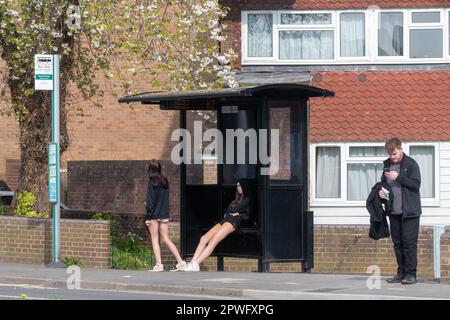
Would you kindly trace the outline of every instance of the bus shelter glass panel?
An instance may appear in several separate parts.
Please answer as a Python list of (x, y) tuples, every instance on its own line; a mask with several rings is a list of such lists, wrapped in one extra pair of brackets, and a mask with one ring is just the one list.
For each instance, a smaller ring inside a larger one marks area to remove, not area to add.
[(301, 114), (301, 106), (294, 102), (271, 102), (269, 106), (269, 127), (271, 131), (277, 130), (279, 135), (278, 143), (272, 139), (270, 146), (271, 161), (271, 174), (269, 178), (268, 195), (268, 212), (266, 221), (268, 232), (266, 252), (268, 260), (297, 260), (303, 258), (303, 217), (303, 204), (304, 182), (301, 174), (304, 169), (304, 144), (301, 140), (302, 135)]
[(297, 106), (288, 105), (282, 103), (271, 105), (269, 111), (269, 123), (271, 131), (278, 130), (278, 141), (271, 139), (270, 150), (272, 160), (271, 163), (271, 171), (270, 180), (271, 184), (276, 183), (300, 183), (300, 177), (301, 163), (300, 159), (301, 155), (300, 148), (301, 148), (299, 136), (300, 130), (300, 123), (298, 119), (298, 113)]
[(258, 115), (259, 104), (247, 104), (232, 107), (224, 105), (221, 109), (221, 127), (224, 134), (224, 156), (222, 193), (222, 203), (223, 209), (227, 208), (229, 204), (235, 197), (237, 180), (241, 178), (251, 179), (252, 183), (252, 201), (248, 220), (242, 220), (241, 224), (241, 228), (257, 228), (259, 224), (258, 211), (259, 213), (258, 204), (259, 199), (258, 186), (258, 136), (259, 132)]
[(188, 130), (190, 138), (190, 160), (186, 165), (186, 185), (212, 185), (217, 184), (217, 148), (207, 148), (210, 147), (215, 146), (215, 138), (205, 139), (203, 138), (210, 138), (205, 134), (208, 129), (217, 129), (217, 111), (193, 110), (186, 111), (186, 129)]
[(221, 116), (222, 124), (222, 130), (224, 134), (224, 154), (223, 177), (223, 185), (230, 185), (235, 184), (238, 178), (256, 179), (258, 149), (257, 112), (255, 108), (238, 106), (238, 110), (231, 112), (222, 112)]
[[(204, 133), (209, 129), (217, 129), (217, 111), (191, 110), (186, 111), (186, 128), (188, 132), (188, 138), (184, 147), (189, 155), (186, 160), (185, 171), (186, 185), (184, 189), (185, 195), (184, 201), (185, 213), (184, 217), (186, 229), (185, 242), (185, 254), (193, 254), (200, 238), (220, 218), (219, 214), (220, 210), (218, 201), (220, 192), (218, 184), (217, 172), (217, 158), (215, 152), (209, 153), (205, 151), (212, 141), (205, 140)], [(190, 147), (186, 146), (190, 143)]]

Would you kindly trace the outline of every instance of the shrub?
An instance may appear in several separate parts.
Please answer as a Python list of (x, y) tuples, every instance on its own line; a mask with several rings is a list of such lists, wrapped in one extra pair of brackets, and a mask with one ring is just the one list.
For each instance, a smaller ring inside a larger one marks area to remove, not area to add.
[(19, 217), (38, 218), (49, 218), (49, 213), (47, 212), (37, 212), (33, 210), (34, 205), (35, 205), (37, 200), (33, 193), (26, 191), (24, 191), (19, 194), (17, 201), (17, 206), (15, 210), (14, 211), (14, 215)]
[(1, 203), (0, 204), (0, 215), (2, 215), (6, 214), (7, 210), (7, 206), (5, 204)]
[(112, 220), (112, 217), (110, 215), (100, 212), (96, 212), (98, 213), (93, 214), (91, 218), (93, 220), (108, 220), (108, 221)]
[(49, 213), (45, 212), (40, 212), (32, 211), (25, 214), (24, 217), (31, 218), (37, 218), (46, 219), (50, 218)]
[(62, 257), (61, 260), (66, 266), (70, 266), (75, 265), (80, 267), (84, 267), (84, 265), (81, 260), (73, 257)]
[(154, 263), (154, 257), (153, 252), (142, 243), (143, 239), (139, 237), (134, 233), (129, 232), (128, 234), (122, 237), (121, 241), (112, 245), (112, 252), (111, 263), (113, 269), (135, 269), (133, 270), (149, 269)]
[(147, 269), (154, 264), (154, 256), (152, 251), (143, 244), (143, 239), (138, 236), (137, 234), (129, 232), (128, 234), (124, 235), (119, 238), (117, 228), (117, 222), (111, 215), (99, 212), (92, 215), (91, 219), (96, 220), (106, 220), (110, 222), (111, 250), (111, 267), (114, 269), (127, 269), (136, 270)]

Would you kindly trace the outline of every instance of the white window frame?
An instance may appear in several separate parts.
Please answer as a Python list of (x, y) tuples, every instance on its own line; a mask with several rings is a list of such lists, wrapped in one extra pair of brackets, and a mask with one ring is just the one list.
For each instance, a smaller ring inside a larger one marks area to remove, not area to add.
[(450, 59), (450, 15), (450, 9), (444, 11), (445, 18), (444, 25), (444, 46), (446, 49), (446, 53), (445, 55), (449, 61)]
[(433, 142), (409, 142), (407, 143), (402, 143), (402, 146), (405, 153), (409, 155), (409, 151), (411, 146), (433, 146), (435, 152), (434, 156), (435, 180), (435, 184), (434, 188), (435, 192), (435, 198), (421, 198), (422, 206), (440, 206), (440, 156), (439, 143)]
[[(257, 10), (241, 11), (241, 49), (242, 65), (294, 65), (355, 64), (421, 64), (425, 63), (429, 64), (446, 63), (450, 63), (450, 45), (449, 36), (450, 28), (449, 23), (450, 8), (423, 8), (413, 9), (395, 8), (393, 9), (373, 9), (363, 10), (359, 9), (337, 10), (313, 10), (309, 11), (301, 10)], [(334, 59), (318, 59), (312, 60), (296, 59), (298, 60), (290, 59), (283, 60), (279, 59), (279, 32), (286, 30), (334, 30)], [(365, 13), (365, 57), (340, 57), (340, 17), (341, 13)], [(378, 56), (378, 36), (379, 14), (387, 12), (399, 12), (403, 13), (403, 33), (404, 45), (403, 56), (394, 56), (390, 57)], [(272, 34), (272, 57), (248, 57), (247, 50), (248, 14), (272, 14), (273, 21)], [(443, 29), (443, 54), (442, 58), (410, 58), (410, 31), (416, 29)], [(330, 13), (332, 20), (331, 25), (281, 25), (281, 14), (297, 14)], [(412, 12), (440, 12), (441, 18), (440, 24), (434, 23), (412, 24)]]
[[(310, 205), (318, 207), (361, 207), (366, 205), (365, 201), (358, 200), (358, 201), (347, 200), (347, 172), (348, 164), (355, 163), (372, 163), (379, 164), (388, 158), (387, 154), (381, 157), (350, 157), (349, 154), (350, 147), (384, 147), (384, 142), (360, 142), (356, 143), (318, 143), (310, 144), (310, 192), (311, 198)], [(316, 198), (316, 151), (317, 147), (340, 147), (341, 167), (340, 173), (341, 175), (340, 184), (341, 193), (340, 198)], [(434, 179), (435, 185), (435, 198), (421, 198), (422, 206), (426, 206), (431, 207), (436, 206), (440, 206), (440, 176), (439, 157), (440, 153), (439, 148), (439, 143), (435, 142), (403, 142), (402, 145), (404, 152), (409, 155), (409, 150), (410, 146), (433, 146), (435, 152), (434, 157), (435, 175)]]
[[(278, 25), (273, 27), (276, 40), (276, 54), (273, 54), (275, 58), (280, 61), (287, 62), (307, 61), (315, 64), (335, 62), (337, 57), (336, 44), (337, 37), (336, 32), (336, 19), (334, 11), (304, 11), (300, 12), (291, 10), (289, 11), (277, 11), (277, 20)], [(280, 32), (283, 31), (333, 31), (333, 41), (334, 47), (333, 53), (334, 59), (315, 59), (311, 60), (303, 59), (287, 59), (283, 60), (279, 59), (279, 46)], [(312, 24), (308, 25), (306, 24), (288, 25), (290, 24), (285, 25), (281, 24), (281, 14), (297, 14), (299, 13), (316, 14), (331, 14), (331, 24)]]
[[(445, 10), (431, 9), (420, 9), (416, 10), (410, 10), (406, 13), (408, 13), (407, 37), (408, 51), (407, 59), (416, 60), (423, 63), (423, 62), (442, 61), (442, 58), (410, 58), (410, 45), (411, 47), (410, 38), (410, 32), (408, 31), (415, 30), (434, 30), (438, 29), (442, 30), (443, 36), (443, 48), (442, 57), (445, 59), (447, 55), (446, 55), (445, 51), (448, 51), (448, 45), (445, 40), (446, 37), (448, 40), (448, 35), (446, 32), (446, 24), (448, 26), (444, 19), (445, 14)], [(422, 13), (425, 12), (440, 12), (440, 23), (412, 23), (412, 17), (413, 13)]]
[[(275, 44), (276, 36), (277, 33), (274, 26), (278, 24), (278, 22), (276, 19), (276, 15), (274, 11), (241, 11), (241, 22), (242, 20), (241, 27), (241, 52), (245, 54), (245, 60), (251, 60), (257, 62), (262, 62), (275, 59), (277, 56), (278, 51), (276, 49), (278, 46), (278, 39)], [(248, 39), (247, 35), (248, 33), (248, 14), (271, 14), (273, 23), (272, 30), (272, 46), (273, 44), (272, 53), (272, 57), (248, 57), (248, 49), (247, 51)], [(277, 53), (275, 53), (275, 49), (277, 51)]]
[[(335, 56), (342, 62), (350, 63), (358, 61), (362, 62), (366, 61), (369, 57), (369, 39), (370, 35), (369, 32), (370, 28), (369, 23), (369, 17), (366, 11), (360, 10), (346, 10), (344, 11), (337, 11), (336, 15), (338, 18), (336, 29), (335, 41), (335, 52), (336, 50)], [(341, 23), (341, 13), (347, 13), (364, 14), (364, 23), (365, 47), (364, 56), (360, 57), (343, 57), (339, 54), (341, 54), (341, 43), (340, 39)]]
[[(373, 10), (372, 13), (375, 19), (375, 33), (372, 38), (373, 40), (373, 46), (374, 52), (373, 50), (372, 56), (374, 57), (374, 61), (377, 61), (385, 63), (391, 63), (395, 62), (396, 63), (407, 60), (409, 56), (409, 40), (409, 36), (407, 20), (407, 15), (403, 10), (397, 9), (391, 9), (387, 10)], [(378, 32), (380, 24), (380, 17), (381, 13), (402, 13), (403, 19), (403, 56), (378, 56)]]
[[(342, 187), (343, 183), (343, 179), (347, 180), (344, 174), (342, 164), (342, 160), (345, 156), (345, 152), (342, 144), (338, 143), (322, 143), (318, 144), (310, 144), (310, 169), (311, 201), (311, 205), (317, 205), (332, 206), (342, 204), (342, 199), (346, 199), (346, 191)], [(316, 193), (316, 157), (317, 147), (339, 147), (340, 149), (341, 168), (340, 172), (341, 188), (341, 193), (340, 198), (317, 198)], [(345, 192), (345, 197), (343, 196)]]

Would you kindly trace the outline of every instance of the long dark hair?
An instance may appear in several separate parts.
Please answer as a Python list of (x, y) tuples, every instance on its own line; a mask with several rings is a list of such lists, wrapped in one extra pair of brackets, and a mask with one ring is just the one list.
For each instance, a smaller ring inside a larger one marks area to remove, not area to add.
[(250, 192), (248, 180), (244, 179), (239, 179), (238, 182), (240, 184), (242, 191), (242, 192), (240, 195), (239, 193), (236, 186), (236, 191), (234, 200), (230, 203), (229, 207), (230, 207), (242, 201), (245, 197), (249, 197), (250, 196)]
[(153, 186), (167, 186), (168, 184), (168, 180), (161, 172), (161, 165), (159, 161), (154, 159), (150, 160), (147, 166), (147, 169), (150, 181), (151, 182)]
[(240, 192), (236, 191), (235, 197), (233, 201), (230, 203), (229, 207), (230, 207), (240, 202), (244, 197), (244, 193), (240, 194), (238, 193)]

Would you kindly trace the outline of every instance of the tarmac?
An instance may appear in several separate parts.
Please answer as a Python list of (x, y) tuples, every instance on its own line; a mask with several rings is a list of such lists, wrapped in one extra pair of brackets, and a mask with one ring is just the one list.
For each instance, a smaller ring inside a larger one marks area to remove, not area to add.
[[(368, 274), (358, 275), (338, 274), (300, 273), (285, 273), (271, 272), (267, 273), (249, 272), (213, 272), (209, 271), (191, 272), (156, 272), (128, 270), (80, 268), (80, 289), (131, 291), (196, 295), (214, 296), (220, 299), (267, 300), (415, 300), (433, 300), (450, 299), (450, 284), (443, 284), (433, 280), (421, 280), (415, 285), (390, 284), (385, 281), (388, 277), (382, 276), (378, 278)], [(28, 264), (0, 263), (0, 284), (22, 284), (61, 288), (67, 288), (68, 284), (74, 284), (75, 270)]]

